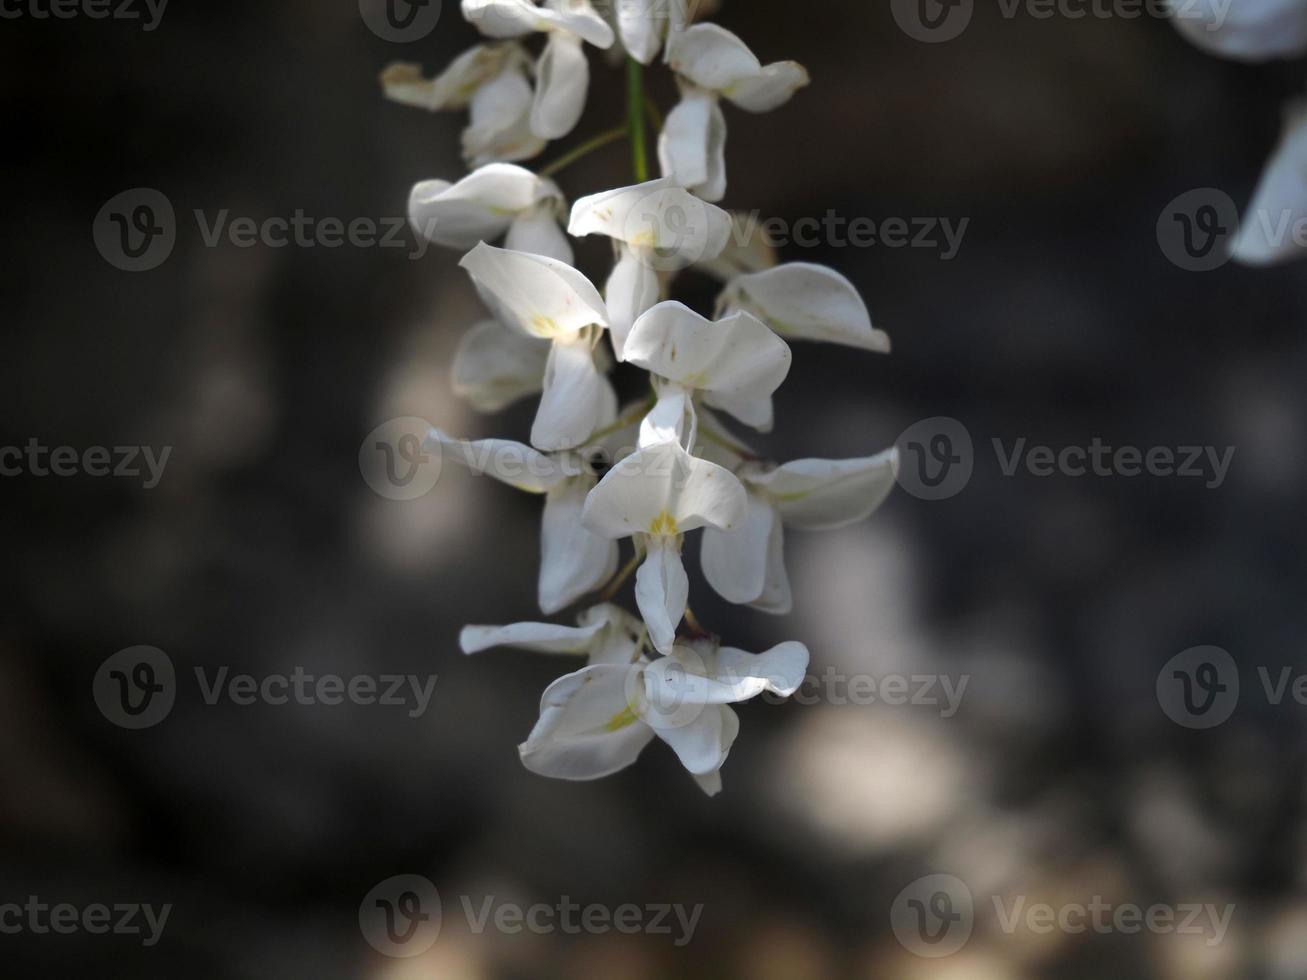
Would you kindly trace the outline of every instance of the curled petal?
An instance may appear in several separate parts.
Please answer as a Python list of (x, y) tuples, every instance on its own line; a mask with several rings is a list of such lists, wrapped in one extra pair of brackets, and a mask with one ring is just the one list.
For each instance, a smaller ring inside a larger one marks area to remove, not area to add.
[(618, 0), (616, 7), (616, 17), (619, 35), (626, 51), (636, 60), (645, 65), (649, 65), (657, 55), (661, 47), (666, 25), (661, 0), (638, 0), (634, 2)]
[(685, 446), (691, 446), (695, 443), (697, 427), (696, 413), (689, 392), (680, 386), (666, 385), (659, 391), (658, 398), (653, 408), (642, 420), (637, 444), (642, 448), (670, 441), (677, 442)]
[(653, 737), (653, 731), (637, 717), (627, 698), (633, 668), (612, 664), (598, 664), (561, 678), (549, 686), (542, 697), (539, 720), (519, 751), (525, 767), (540, 775), (571, 780), (588, 780), (604, 777), (629, 766)]
[(701, 90), (690, 89), (668, 115), (658, 142), (658, 153), (662, 173), (706, 201), (719, 201), (725, 196), (726, 184), (725, 146), (727, 135), (726, 121), (715, 96)]
[(758, 74), (742, 79), (724, 91), (723, 95), (737, 106), (747, 111), (758, 113), (770, 111), (789, 101), (796, 91), (810, 84), (809, 74), (803, 66), (793, 61), (783, 61), (764, 66)]
[(606, 537), (619, 538), (641, 533), (659, 536), (672, 536), (706, 526), (726, 530), (743, 520), (747, 512), (747, 495), (738, 478), (720, 466), (692, 456), (678, 443), (668, 442), (642, 449), (619, 462), (604, 477), (587, 499), (583, 521), (588, 528)]
[(809, 661), (809, 652), (801, 642), (785, 642), (759, 655), (732, 648), (711, 649), (708, 644), (676, 647), (672, 654), (649, 665), (645, 672), (646, 696), (655, 705), (683, 704), (727, 704), (743, 702), (767, 691), (785, 697), (792, 695), (803, 682)]
[(385, 97), (401, 104), (432, 111), (466, 109), (479, 88), (500, 74), (510, 62), (524, 55), (516, 45), (494, 44), (480, 44), (458, 56), (441, 74), (429, 80), (423, 77), (420, 65), (412, 63), (391, 63), (380, 76)]
[(716, 257), (726, 246), (731, 230), (731, 220), (728, 212), (697, 198), (670, 176), (581, 198), (573, 206), (568, 229), (573, 236), (604, 235), (627, 245), (630, 250), (640, 249), (647, 264), (664, 269), (681, 268), (695, 262)]
[(547, 362), (541, 401), (532, 427), (531, 442), (538, 448), (549, 452), (580, 447), (594, 432), (616, 420), (617, 396), (611, 384), (595, 362), (593, 351), (589, 342), (582, 338), (574, 341), (555, 341)]
[(563, 482), (547, 493), (542, 524), (542, 554), (538, 588), (539, 605), (546, 615), (552, 615), (583, 596), (600, 588), (615, 572), (619, 556), (617, 543), (598, 536), (585, 529), (581, 522), (581, 514), (589, 487), (587, 481), (574, 479)]
[(496, 319), (488, 319), (478, 323), (465, 334), (456, 350), (452, 368), (452, 384), (454, 392), (481, 412), (496, 412), (525, 396), (539, 392), (542, 388), (547, 358), (550, 350), (550, 343), (507, 329)]
[(699, 87), (717, 92), (725, 90), (741, 80), (758, 74), (762, 69), (761, 63), (738, 36), (716, 24), (698, 24), (670, 36), (668, 44), (668, 64), (676, 73)]
[(608, 318), (606, 308), (596, 289), (582, 274), (567, 264), (545, 256), (501, 249), (481, 243), (459, 261), (491, 301), (496, 313), (525, 334), (542, 338), (570, 340), (586, 327), (595, 324), (606, 326)]
[(462, 135), (463, 155), (474, 167), (496, 161), (526, 160), (538, 155), (544, 148), (547, 142), (531, 132), (529, 122), (533, 93), (530, 83), (520, 71), (511, 70), (504, 72), (477, 89), (471, 100), (469, 125)]
[(424, 443), (424, 448), (440, 452), (443, 461), (452, 461), (465, 466), (474, 473), (486, 475), (523, 491), (537, 493), (545, 493), (569, 477), (560, 462), (529, 447), (509, 440), (492, 439), (472, 441), (456, 439), (433, 427)]
[(844, 276), (827, 267), (806, 263), (788, 263), (768, 270), (739, 277), (728, 286), (718, 303), (726, 309), (747, 309), (783, 337), (790, 339), (820, 341), (847, 345), (877, 352), (889, 352), (889, 336), (872, 326), (871, 316), (856, 289)]
[(566, 33), (554, 32), (550, 36), (537, 68), (537, 85), (531, 115), (531, 129), (539, 137), (552, 140), (562, 138), (573, 130), (583, 114), (589, 85), (589, 66), (579, 38)]
[(474, 654), (496, 647), (503, 646), (535, 652), (554, 654), (587, 654), (606, 625), (601, 620), (588, 626), (570, 627), (557, 624), (528, 622), (501, 626), (467, 625), (460, 631), (460, 647), (465, 654)]
[(546, 256), (569, 265), (574, 264), (574, 253), (568, 238), (561, 228), (553, 207), (548, 205), (538, 205), (518, 215), (509, 227), (505, 245), (510, 250)]
[(483, 241), (497, 238), (504, 234), (516, 215), (532, 207), (536, 202), (541, 181), (536, 175), (522, 167), (506, 163), (492, 163), (478, 169), (455, 184), (437, 180), (424, 181), (414, 186), (409, 199), (409, 220), (416, 232), (436, 244), (466, 250)]
[(534, 32), (548, 29), (549, 23), (543, 16), (544, 12), (531, 0), (462, 0), (462, 11), (464, 18), (486, 36), (496, 38), (518, 38)]
[[(706, 705), (697, 707), (694, 719), (686, 724), (658, 725), (650, 722), (653, 731), (659, 738), (671, 747), (687, 771), (696, 776), (707, 776), (717, 773), (724, 763), (739, 731), (738, 717), (728, 705)], [(718, 782), (709, 781), (709, 788), (719, 786)]]
[(716, 592), (729, 602), (739, 604), (753, 603), (762, 597), (767, 583), (768, 555), (771, 536), (779, 528), (780, 519), (771, 503), (761, 496), (750, 494), (746, 518), (728, 532), (705, 528), (701, 543), (701, 565), (706, 579)]
[(880, 506), (894, 487), (899, 461), (898, 449), (891, 449), (872, 457), (846, 460), (803, 459), (791, 462), (767, 473), (748, 477), (750, 484), (764, 492), (775, 504), (786, 524), (808, 530), (835, 529), (864, 520)]
[(661, 652), (669, 652), (675, 643), (676, 631), (684, 615), (688, 603), (689, 581), (681, 560), (679, 543), (673, 539), (661, 538), (651, 539), (647, 556), (637, 572), (635, 587), (636, 600), (654, 646)]
[(610, 316), (609, 331), (614, 353), (619, 361), (625, 359), (625, 341), (637, 319), (659, 302), (661, 294), (661, 283), (657, 272), (652, 265), (639, 257), (626, 246), (619, 246), (617, 260), (605, 287), (605, 300)]

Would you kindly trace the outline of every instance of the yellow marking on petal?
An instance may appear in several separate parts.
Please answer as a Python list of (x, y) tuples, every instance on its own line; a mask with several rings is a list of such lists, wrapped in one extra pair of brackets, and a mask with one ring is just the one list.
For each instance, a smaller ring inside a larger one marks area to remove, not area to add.
[(651, 523), (649, 533), (658, 536), (673, 536), (679, 533), (677, 523), (673, 515), (665, 510), (657, 515)]
[(540, 334), (544, 336), (551, 336), (555, 335), (560, 331), (557, 322), (552, 318), (541, 314), (537, 314), (531, 317), (530, 322), (531, 327)]
[(604, 726), (605, 730), (609, 732), (615, 732), (620, 730), (633, 724), (639, 720), (633, 709), (629, 705), (627, 708), (612, 717)]

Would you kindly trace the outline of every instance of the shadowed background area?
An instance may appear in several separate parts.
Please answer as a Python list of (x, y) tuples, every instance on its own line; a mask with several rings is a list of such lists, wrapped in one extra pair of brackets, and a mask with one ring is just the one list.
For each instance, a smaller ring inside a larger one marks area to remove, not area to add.
[[(1301, 89), (1302, 64), (1243, 67), (1206, 57), (1158, 18), (1010, 16), (984, 3), (957, 40), (925, 45), (899, 30), (887, 3), (727, 0), (717, 17), (767, 61), (792, 57), (810, 68), (814, 85), (766, 117), (729, 109), (729, 207), (781, 218), (966, 219), (961, 247), (782, 247), (782, 260), (828, 263), (855, 281), (895, 346), (890, 357), (798, 343), (773, 434), (753, 440), (776, 459), (872, 455), (921, 419), (952, 416), (975, 444), (974, 475), (960, 494), (933, 502), (900, 490), (865, 525), (787, 538), (795, 611), (781, 619), (724, 604), (701, 581), (695, 539), (686, 548), (698, 618), (744, 650), (800, 638), (814, 655), (803, 703), (745, 705), (722, 796), (709, 801), (659, 743), (623, 774), (592, 785), (546, 781), (522, 769), (515, 750), (536, 719), (540, 693), (568, 664), (524, 653), (458, 654), (459, 626), (534, 619), (539, 500), (448, 466), (429, 494), (408, 502), (377, 495), (360, 475), (359, 446), (385, 420), (414, 415), (468, 437), (526, 438), (533, 401), (485, 418), (456, 400), (448, 382), (454, 345), (483, 312), (452, 251), (400, 248), (206, 244), (216, 217), (401, 218), (416, 180), (459, 177), (461, 113), (430, 115), (383, 101), (376, 75), (394, 59), (438, 69), (477, 39), (449, 0), (437, 30), (412, 45), (377, 38), (350, 0), (174, 2), (152, 32), (125, 20), (7, 18), (0, 26), (6, 140), (0, 446), (172, 447), (161, 478), (3, 476), (4, 610), (0, 632), (0, 902), (172, 904), (160, 942), (133, 935), (0, 933), (6, 976), (419, 979), (652, 977), (1220, 980), (1307, 975), (1303, 707), (1262, 684), (1302, 670), (1307, 266), (1185, 272), (1158, 247), (1157, 220), (1177, 194), (1211, 186), (1244, 205), (1279, 132), (1281, 105)], [(690, 943), (656, 935), (477, 932), (463, 908), (563, 901), (703, 906)], [(437, 675), (431, 706), (207, 703), (195, 672), (266, 675)], [(1089, 446), (1096, 437), (1112, 447), (1236, 447), (1226, 479), (1004, 474), (1013, 446)], [(1224, 935), (1004, 930), (1000, 903), (1235, 904)], [(152, 272), (124, 273), (97, 253), (91, 226), (106, 200), (140, 186), (163, 191), (178, 215), (176, 250)], [(444, 897), (441, 938), (421, 957), (385, 958), (360, 933), (359, 904), (378, 883), (401, 873), (427, 876)], [(1158, 671), (1184, 649), (1211, 643), (1231, 652), (1243, 690), (1231, 719), (1207, 731), (1177, 725), (1158, 704)], [(972, 939), (948, 959), (920, 959), (890, 929), (894, 898), (915, 878), (950, 873), (976, 897)], [(92, 682), (107, 657), (140, 644), (164, 650), (177, 670), (176, 706), (153, 728), (119, 728), (97, 706)], [(902, 677), (966, 682), (957, 709), (859, 696), (847, 679)], [(622, 119), (621, 72), (595, 54), (588, 115), (542, 162)], [(557, 180), (570, 199), (630, 181), (628, 151), (618, 143), (565, 170)], [(607, 243), (583, 242), (577, 264), (595, 280), (607, 275)], [(709, 310), (712, 282), (688, 274), (677, 297)], [(676, 93), (660, 70), (651, 93), (665, 111)]]

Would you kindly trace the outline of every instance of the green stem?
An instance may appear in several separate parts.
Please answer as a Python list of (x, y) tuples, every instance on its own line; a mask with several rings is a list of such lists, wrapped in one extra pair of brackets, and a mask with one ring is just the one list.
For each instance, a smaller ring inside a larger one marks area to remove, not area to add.
[(550, 177), (593, 152), (627, 136), (629, 131), (627, 126), (622, 126), (598, 134), (565, 154), (545, 167), (540, 172), (541, 177)]
[(646, 139), (644, 81), (643, 66), (633, 58), (628, 57), (627, 66), (627, 124), (629, 129), (632, 151), (634, 172), (636, 183), (642, 183), (649, 180), (649, 169)]

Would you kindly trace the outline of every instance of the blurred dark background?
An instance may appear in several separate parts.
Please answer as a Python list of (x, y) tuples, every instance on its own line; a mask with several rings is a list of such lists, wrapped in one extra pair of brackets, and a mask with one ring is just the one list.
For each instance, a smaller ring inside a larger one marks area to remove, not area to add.
[[(690, 560), (696, 611), (737, 646), (758, 651), (787, 638), (810, 645), (813, 673), (969, 675), (961, 710), (879, 704), (747, 705), (720, 798), (706, 799), (661, 745), (620, 776), (589, 785), (547, 781), (523, 770), (516, 751), (560, 662), (511, 651), (461, 658), (459, 625), (533, 619), (539, 500), (452, 471), (416, 502), (379, 497), (359, 475), (359, 444), (384, 420), (415, 415), (465, 435), (525, 438), (533, 404), (478, 417), (451, 394), (447, 370), (456, 340), (482, 313), (451, 251), (206, 245), (191, 214), (400, 218), (414, 181), (459, 178), (460, 112), (432, 116), (383, 101), (376, 75), (394, 59), (438, 69), (477, 39), (452, 4), (426, 41), (394, 45), (372, 34), (351, 1), (173, 2), (154, 32), (123, 21), (6, 19), (0, 25), (5, 178), (0, 446), (173, 446), (162, 480), (4, 476), (4, 613), (0, 625), (0, 901), (173, 903), (162, 941), (147, 949), (136, 936), (0, 934), (5, 976), (148, 978), (882, 977), (886, 979), (1307, 977), (1303, 705), (1269, 703), (1255, 671), (1301, 664), (1304, 617), (1307, 266), (1186, 272), (1158, 247), (1157, 218), (1179, 193), (1214, 186), (1243, 206), (1279, 133), (1281, 105), (1301, 89), (1302, 65), (1240, 66), (1202, 55), (1161, 19), (1006, 17), (986, 3), (956, 41), (924, 45), (899, 30), (886, 3), (727, 0), (717, 18), (766, 60), (797, 58), (815, 84), (764, 118), (729, 108), (729, 206), (770, 215), (970, 219), (956, 258), (917, 248), (785, 249), (781, 258), (829, 263), (853, 279), (895, 344), (891, 357), (799, 344), (766, 447), (774, 457), (870, 455), (920, 419), (949, 415), (965, 424), (978, 447), (971, 484), (942, 502), (897, 492), (872, 520), (848, 531), (788, 537), (796, 610), (780, 620), (715, 601)], [(438, 674), (432, 709), (416, 719), (393, 706), (206, 705), (190, 678), (195, 665), (260, 676), (299, 667), (318, 672)], [(701, 925), (684, 949), (662, 936), (473, 935), (456, 909), (459, 895), (524, 902), (704, 903)], [(1057, 901), (1236, 904), (1222, 943), (1171, 934), (1004, 935), (987, 913), (990, 893)], [(1228, 480), (1004, 476), (990, 444), (1236, 446)], [(917, 959), (890, 932), (890, 904), (908, 881), (936, 871), (961, 877), (978, 896), (977, 932), (946, 960)], [(402, 872), (429, 876), (446, 898), (442, 937), (424, 957), (387, 959), (359, 935), (358, 904), (377, 883)], [(142, 643), (166, 651), (184, 681), (168, 718), (139, 732), (112, 725), (92, 697), (93, 678), (110, 654)], [(91, 225), (110, 197), (139, 186), (162, 190), (178, 212), (177, 248), (159, 269), (130, 275), (97, 253)], [(1157, 672), (1182, 649), (1220, 645), (1238, 662), (1244, 693), (1231, 720), (1209, 731), (1176, 725), (1158, 705)], [(620, 73), (591, 52), (594, 80), (586, 120), (543, 161), (621, 118)], [(626, 152), (615, 145), (558, 178), (569, 198), (628, 182)], [(601, 281), (607, 245), (585, 242), (577, 263)], [(707, 306), (709, 281), (688, 276), (683, 296)], [(654, 98), (669, 109), (675, 90), (657, 71)]]

